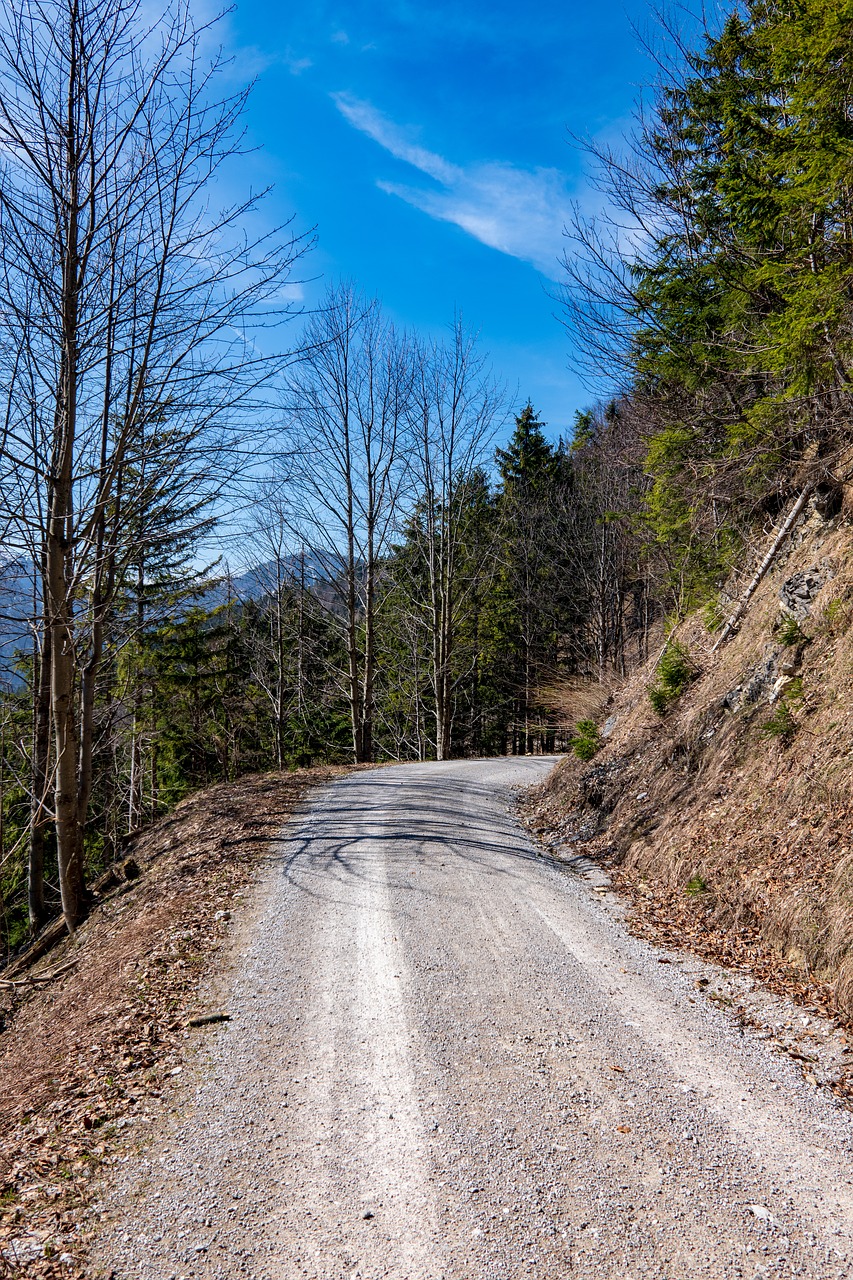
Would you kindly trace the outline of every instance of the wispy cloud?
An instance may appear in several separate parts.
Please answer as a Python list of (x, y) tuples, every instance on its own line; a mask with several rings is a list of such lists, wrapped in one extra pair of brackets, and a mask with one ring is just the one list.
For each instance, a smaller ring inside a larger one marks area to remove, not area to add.
[(563, 246), (562, 230), (570, 218), (572, 198), (564, 175), (554, 168), (524, 169), (507, 163), (489, 162), (463, 167), (415, 143), (409, 130), (401, 128), (368, 103), (344, 94), (332, 95), (338, 110), (352, 126), (371, 138), (389, 153), (435, 181), (439, 186), (430, 188), (382, 180), (377, 183), (381, 190), (401, 198), (433, 218), (455, 224), (481, 242), (501, 252), (530, 263), (551, 278), (559, 278), (558, 260)]
[(278, 299), (283, 302), (290, 304), (300, 304), (305, 301), (306, 293), (304, 282), (300, 281), (295, 281), (284, 283), (278, 292)]
[(288, 71), (295, 76), (299, 76), (314, 65), (312, 59), (306, 56), (301, 57), (288, 50), (282, 56), (282, 60)]
[(449, 163), (440, 156), (427, 150), (412, 142), (406, 131), (395, 124), (369, 104), (345, 94), (334, 94), (333, 99), (340, 112), (353, 127), (369, 136), (393, 156), (411, 165), (448, 187), (463, 174), (463, 169)]

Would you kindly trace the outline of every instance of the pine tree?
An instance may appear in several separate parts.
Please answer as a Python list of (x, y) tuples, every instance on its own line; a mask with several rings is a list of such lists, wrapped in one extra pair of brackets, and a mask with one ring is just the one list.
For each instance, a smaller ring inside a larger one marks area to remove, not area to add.
[(561, 642), (572, 624), (572, 585), (565, 577), (566, 560), (560, 520), (573, 479), (568, 457), (562, 445), (551, 446), (529, 401), (516, 420), (515, 430), (506, 448), (495, 451), (500, 484), (496, 504), (500, 533), (500, 565), (488, 604), (486, 624), (491, 632), (487, 667), (492, 688), (504, 703), (510, 724), (510, 750), (527, 753), (533, 749), (540, 686), (552, 679), (558, 667)]

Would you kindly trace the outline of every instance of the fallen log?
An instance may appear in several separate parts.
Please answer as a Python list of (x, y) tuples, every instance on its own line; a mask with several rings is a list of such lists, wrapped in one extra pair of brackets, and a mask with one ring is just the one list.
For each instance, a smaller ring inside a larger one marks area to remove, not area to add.
[(68, 935), (64, 917), (60, 916), (46, 926), (30, 946), (13, 960), (6, 968), (5, 975), (8, 980), (28, 968), (43, 956)]
[(816, 484), (810, 483), (805, 486), (775, 537), (773, 543), (759, 565), (746, 589), (726, 623), (711, 651), (715, 654), (735, 632), (752, 598), (777, 556), (779, 551), (814, 490)]

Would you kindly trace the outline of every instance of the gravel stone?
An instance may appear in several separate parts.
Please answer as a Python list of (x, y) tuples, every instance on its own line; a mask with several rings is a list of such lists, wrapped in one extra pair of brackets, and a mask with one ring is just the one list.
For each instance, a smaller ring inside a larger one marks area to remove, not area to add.
[(659, 951), (626, 933), (619, 904), (574, 869), (540, 854), (513, 817), (511, 788), (542, 780), (553, 757), (395, 766), (351, 775), (314, 794), (311, 805), (288, 825), (232, 934), (232, 966), (213, 994), (233, 1020), (194, 1031), (196, 1054), (170, 1091), (171, 1114), (145, 1129), (146, 1147), (116, 1171), (95, 1262), (118, 1280), (234, 1280), (352, 1280), (511, 1280), (601, 1276), (614, 1280), (850, 1276), (853, 1259), (853, 1118), (822, 1090), (807, 1085), (793, 1063), (697, 993), (696, 978), (708, 965), (658, 964)]

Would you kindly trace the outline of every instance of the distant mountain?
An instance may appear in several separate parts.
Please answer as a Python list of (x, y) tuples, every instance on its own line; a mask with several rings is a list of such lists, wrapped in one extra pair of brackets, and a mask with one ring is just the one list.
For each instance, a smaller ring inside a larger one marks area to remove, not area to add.
[[(292, 554), (285, 558), (282, 565), (284, 576), (296, 584), (303, 580), (306, 587), (322, 592), (323, 587), (344, 572), (345, 560), (343, 555), (307, 550), (302, 554)], [(230, 580), (230, 593), (240, 599), (256, 599), (275, 588), (278, 577), (274, 559), (245, 569)], [(205, 602), (213, 601), (217, 604), (227, 602), (229, 587), (228, 578), (222, 578), (203, 595)]]
[(17, 683), (20, 677), (13, 669), (16, 651), (31, 648), (31, 622), (33, 614), (34, 582), (34, 568), (31, 562), (20, 559), (10, 559), (0, 563), (0, 681)]
[[(10, 559), (0, 565), (0, 682), (19, 684), (20, 676), (14, 669), (17, 651), (30, 650), (32, 633), (31, 626), (34, 612), (35, 576), (33, 562), (17, 559)], [(302, 580), (329, 611), (336, 612), (336, 601), (330, 584), (334, 577), (344, 572), (344, 557), (310, 550), (301, 555), (291, 555), (284, 562), (285, 573), (295, 584)], [(205, 608), (213, 608), (226, 603), (229, 597), (243, 601), (257, 599), (275, 588), (277, 578), (274, 560), (251, 567), (230, 579), (220, 578), (198, 596), (195, 602)]]

